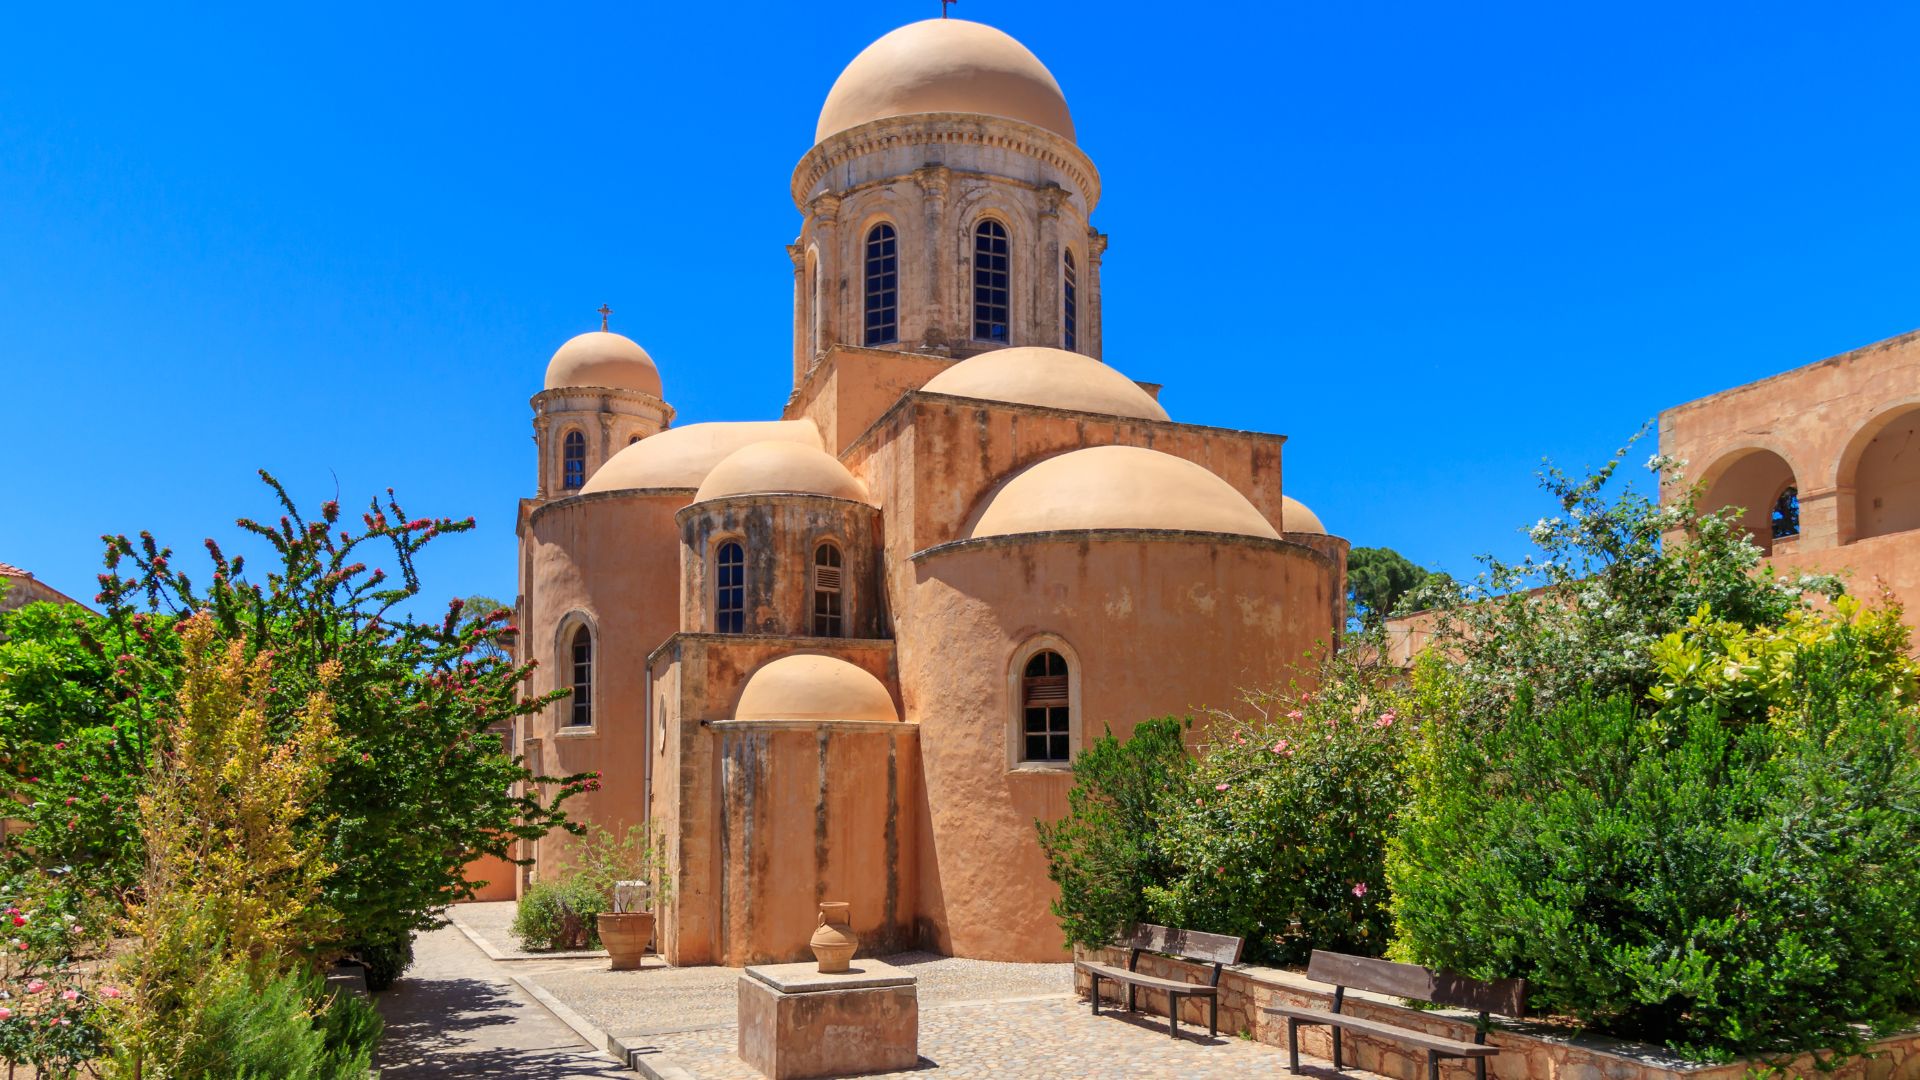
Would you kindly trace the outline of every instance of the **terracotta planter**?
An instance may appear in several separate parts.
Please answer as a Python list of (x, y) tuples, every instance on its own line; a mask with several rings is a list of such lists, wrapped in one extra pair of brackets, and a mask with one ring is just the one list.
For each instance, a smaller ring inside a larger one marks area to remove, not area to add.
[(818, 970), (822, 973), (845, 973), (858, 944), (858, 939), (850, 927), (850, 905), (846, 902), (820, 902), (818, 925), (809, 942), (818, 962)]
[(642, 967), (642, 959), (652, 938), (655, 925), (655, 914), (650, 912), (618, 913), (607, 912), (596, 915), (598, 934), (611, 959), (611, 969), (616, 970), (634, 970)]

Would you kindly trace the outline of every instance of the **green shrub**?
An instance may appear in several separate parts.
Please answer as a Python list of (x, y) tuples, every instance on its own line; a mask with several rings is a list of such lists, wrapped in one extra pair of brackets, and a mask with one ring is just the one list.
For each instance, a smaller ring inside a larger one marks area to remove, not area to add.
[(148, 1045), (136, 1072), (129, 1061), (118, 1062), (121, 1075), (157, 1080), (355, 1080), (371, 1076), (371, 1056), (383, 1025), (372, 1004), (349, 994), (330, 995), (321, 976), (304, 970), (263, 979), (243, 965), (222, 963), (208, 969), (192, 992), (191, 1024), (164, 1043)]
[(1546, 711), (1519, 707), (1504, 725), (1453, 719), (1427, 722), (1413, 762), (1413, 802), (1389, 860), (1400, 955), (1480, 977), (1524, 976), (1540, 1010), (1569, 1014), (1607, 1032), (1658, 1042), (1706, 1061), (1823, 1048), (1858, 1049), (1864, 1034), (1896, 1026), (1920, 1001), (1920, 729), (1905, 638), (1894, 612), (1863, 613), (1846, 600), (1829, 616), (1796, 615), (1777, 630), (1698, 618), (1651, 649), (1660, 678), (1651, 708), (1624, 696), (1571, 701)]
[(363, 943), (351, 951), (364, 967), (368, 990), (375, 992), (385, 991), (411, 965), (413, 958), (413, 940), (411, 932), (403, 932), (384, 942)]
[(1153, 842), (1155, 829), (1175, 805), (1185, 801), (1191, 764), (1181, 740), (1185, 723), (1172, 717), (1141, 722), (1124, 742), (1108, 733), (1087, 747), (1074, 761), (1068, 813), (1056, 824), (1038, 823), (1039, 837), (1049, 861), (1049, 874), (1061, 891), (1052, 908), (1071, 943), (1093, 947), (1109, 943), (1124, 928), (1148, 915), (1143, 890), (1168, 879), (1171, 869)]
[(556, 882), (537, 882), (530, 886), (518, 901), (512, 932), (527, 950), (538, 951), (600, 947), (595, 916), (611, 907), (609, 897), (595, 882), (583, 875), (573, 875)]
[(1384, 869), (1386, 844), (1406, 795), (1402, 777), (1410, 695), (1394, 688), (1388, 672), (1369, 659), (1378, 651), (1351, 647), (1322, 668), (1319, 692), (1250, 696), (1239, 716), (1220, 714), (1214, 721), (1188, 796), (1172, 806), (1157, 833), (1157, 846), (1174, 871), (1169, 881), (1147, 885), (1146, 897), (1157, 922), (1245, 937), (1248, 960), (1301, 963), (1315, 947), (1377, 956), (1385, 950), (1390, 930)]

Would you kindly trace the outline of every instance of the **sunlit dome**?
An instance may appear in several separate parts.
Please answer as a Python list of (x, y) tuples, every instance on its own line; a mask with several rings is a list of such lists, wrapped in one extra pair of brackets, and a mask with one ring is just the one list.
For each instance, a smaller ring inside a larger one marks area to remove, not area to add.
[(1172, 530), (1223, 533), (1278, 539), (1278, 533), (1245, 496), (1211, 471), (1186, 459), (1142, 447), (1100, 446), (1072, 451), (1038, 461), (1017, 472), (991, 492), (966, 527), (969, 538), (1057, 531), (1106, 530)]
[(748, 677), (733, 713), (734, 720), (836, 720), (899, 721), (899, 716), (886, 686), (873, 674), (844, 660), (825, 655), (805, 654), (784, 656), (764, 664)]
[(1295, 533), (1327, 534), (1328, 531), (1314, 512), (1304, 504), (1289, 496), (1282, 495), (1282, 524), (1286, 532)]
[(921, 387), (927, 392), (1161, 421), (1169, 420), (1168, 414), (1150, 394), (1116, 369), (1083, 354), (1047, 347), (1014, 347), (983, 352), (944, 370)]
[(544, 389), (601, 387), (636, 391), (656, 397), (662, 396), (662, 385), (658, 369), (648, 353), (632, 340), (622, 335), (605, 331), (591, 331), (574, 337), (561, 346), (549, 361), (544, 382)]
[(710, 470), (695, 496), (695, 502), (738, 495), (798, 493), (813, 494), (871, 503), (866, 487), (842, 463), (819, 448), (795, 442), (769, 441), (750, 444), (728, 455)]
[(767, 441), (793, 442), (819, 450), (821, 443), (819, 430), (811, 421), (724, 422), (702, 423), (674, 428), (647, 437), (617, 452), (593, 474), (581, 489), (582, 494), (618, 490), (654, 488), (698, 488), (719, 462), (746, 445)]
[(869, 45), (842, 72), (826, 98), (817, 126), (816, 144), (834, 134), (882, 118), (925, 113), (969, 113), (1003, 117), (1031, 124), (1073, 140), (1076, 134), (1064, 95), (1049, 69), (1019, 41), (994, 27), (959, 19), (930, 19), (898, 28)]

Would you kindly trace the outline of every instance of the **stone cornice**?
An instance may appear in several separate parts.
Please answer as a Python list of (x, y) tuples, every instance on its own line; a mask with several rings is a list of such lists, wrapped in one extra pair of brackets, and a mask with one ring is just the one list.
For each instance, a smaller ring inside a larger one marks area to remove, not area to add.
[(1212, 547), (1245, 547), (1298, 555), (1331, 567), (1333, 560), (1329, 555), (1297, 541), (1240, 534), (1190, 530), (1139, 528), (1102, 528), (1030, 532), (946, 541), (915, 552), (908, 558), (915, 563), (961, 551), (1049, 544), (1083, 546), (1098, 542), (1139, 543), (1150, 542), (1200, 544)]
[(559, 387), (543, 390), (529, 399), (529, 403), (538, 414), (544, 412), (549, 403), (568, 397), (590, 397), (599, 399), (599, 411), (604, 411), (607, 404), (613, 401), (637, 405), (660, 411), (669, 423), (676, 413), (673, 407), (660, 397), (640, 391), (622, 388), (582, 386), (578, 387)]
[(899, 146), (950, 143), (1006, 148), (1041, 161), (1065, 173), (1079, 188), (1090, 216), (1100, 197), (1100, 177), (1090, 158), (1073, 142), (1043, 128), (1006, 118), (964, 113), (923, 113), (878, 119), (837, 133), (814, 146), (798, 163), (791, 182), (791, 195), (798, 210), (806, 211), (814, 188), (833, 168), (861, 156)]

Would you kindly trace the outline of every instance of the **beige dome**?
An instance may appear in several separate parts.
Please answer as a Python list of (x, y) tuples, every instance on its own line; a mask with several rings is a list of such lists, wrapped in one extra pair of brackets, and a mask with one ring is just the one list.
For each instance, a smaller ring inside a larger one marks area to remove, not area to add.
[(561, 346), (549, 361), (544, 382), (545, 389), (580, 387), (604, 387), (637, 391), (657, 397), (662, 396), (662, 383), (656, 366), (647, 352), (629, 338), (603, 330), (579, 334)]
[(1072, 451), (1036, 462), (1013, 474), (988, 496), (969, 524), (966, 535), (971, 538), (1064, 530), (1121, 529), (1179, 530), (1235, 534), (1278, 539), (1278, 533), (1242, 494), (1206, 468), (1185, 459), (1142, 447), (1100, 446)]
[(1282, 495), (1282, 524), (1287, 532), (1298, 533), (1327, 534), (1327, 530), (1314, 512), (1304, 504), (1289, 496)]
[(935, 112), (987, 114), (1029, 123), (1073, 140), (1076, 136), (1068, 107), (1057, 81), (1036, 56), (1014, 38), (991, 26), (958, 19), (930, 19), (895, 29), (868, 46), (842, 72), (826, 98), (816, 129), (816, 144), (834, 134), (881, 118)]
[(701, 423), (671, 429), (652, 435), (617, 452), (586, 481), (581, 494), (643, 488), (698, 488), (719, 462), (746, 445), (767, 441), (792, 442), (818, 450), (822, 442), (818, 431), (811, 421), (727, 422)]
[(819, 448), (795, 442), (768, 441), (749, 444), (730, 454), (713, 467), (699, 487), (695, 502), (736, 495), (782, 493), (818, 494), (867, 503), (871, 502), (866, 486), (840, 462)]
[(840, 720), (895, 721), (900, 720), (889, 691), (876, 676), (844, 660), (825, 655), (805, 654), (780, 657), (759, 667), (748, 677), (733, 713), (734, 720)]
[(944, 370), (922, 386), (928, 392), (1162, 421), (1170, 420), (1168, 414), (1151, 395), (1116, 369), (1081, 354), (1048, 347), (1012, 347), (981, 353)]

